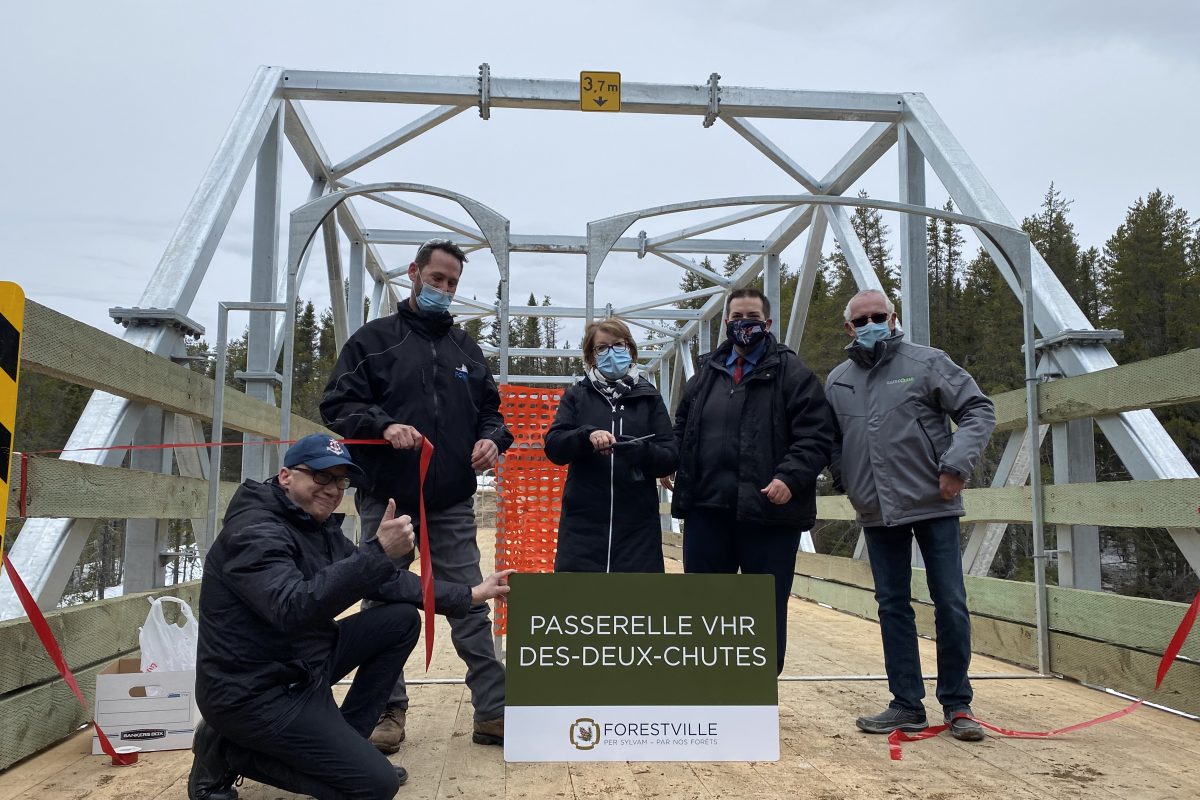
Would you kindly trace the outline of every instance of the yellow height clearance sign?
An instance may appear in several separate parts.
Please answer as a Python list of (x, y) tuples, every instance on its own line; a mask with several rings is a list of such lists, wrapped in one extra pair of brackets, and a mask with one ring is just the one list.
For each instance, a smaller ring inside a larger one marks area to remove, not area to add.
[[(12, 466), (12, 447), (15, 430), (21, 335), (24, 317), (25, 297), (21, 288), (13, 282), (0, 282), (0, 508), (4, 508), (7, 514), (9, 487), (13, 479)], [(0, 524), (0, 552), (3, 552), (4, 538), (4, 525)]]
[(621, 76), (619, 72), (590, 71), (581, 71), (580, 76), (580, 107), (582, 111), (603, 112), (619, 112), (621, 108)]

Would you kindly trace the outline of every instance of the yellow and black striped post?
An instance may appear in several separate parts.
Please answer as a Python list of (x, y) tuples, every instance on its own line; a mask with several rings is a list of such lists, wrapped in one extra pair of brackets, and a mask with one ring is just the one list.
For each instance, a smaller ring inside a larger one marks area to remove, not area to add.
[[(24, 317), (25, 297), (21, 287), (14, 283), (0, 281), (0, 508), (7, 510), (10, 484), (12, 480), (12, 446), (15, 429), (21, 337)], [(4, 547), (4, 525), (0, 523), (0, 554)]]

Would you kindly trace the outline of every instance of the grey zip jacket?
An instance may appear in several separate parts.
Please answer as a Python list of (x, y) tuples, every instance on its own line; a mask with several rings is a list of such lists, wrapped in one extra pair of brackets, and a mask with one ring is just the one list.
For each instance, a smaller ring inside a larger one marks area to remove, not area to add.
[[(899, 329), (869, 352), (853, 343), (845, 348), (850, 358), (831, 371), (824, 390), (835, 413), (836, 427), (832, 469), (835, 488), (844, 488), (862, 526), (896, 526), (933, 518), (964, 515), (961, 495), (944, 501), (939, 494), (939, 473), (948, 471), (968, 480), (995, 425), (994, 403), (981, 391), (972, 377), (941, 350), (904, 341)], [(950, 420), (959, 427), (952, 434)]]

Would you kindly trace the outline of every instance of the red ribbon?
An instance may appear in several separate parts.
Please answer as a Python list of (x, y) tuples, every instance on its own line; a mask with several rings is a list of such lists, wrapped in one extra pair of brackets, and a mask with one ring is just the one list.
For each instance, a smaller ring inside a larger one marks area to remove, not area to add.
[[(972, 719), (984, 727), (1002, 736), (1010, 738), (1030, 738), (1043, 739), (1072, 732), (1117, 719), (1131, 713), (1147, 701), (1144, 697), (1121, 709), (1090, 720), (1049, 731), (1020, 731), (1000, 727), (966, 714), (956, 714), (953, 719), (964, 718)], [(1173, 635), (1160, 661), (1153, 691), (1158, 690), (1193, 627), (1200, 609), (1200, 592), (1198, 592)], [(930, 727), (920, 732), (911, 734), (898, 730), (891, 732), (888, 737), (890, 760), (902, 760), (901, 743), (920, 741), (936, 736), (950, 728), (949, 723)]]
[[(11, 563), (0, 553), (0, 566), (6, 566), (13, 587), (41, 642), (57, 668), (60, 674), (90, 718), (92, 713), (81, 691), (41, 610)], [(114, 765), (128, 765), (137, 761), (137, 753), (118, 753), (98, 724), (91, 720), (103, 752), (111, 758)]]
[(425, 480), (433, 454), (434, 448), (427, 436), (423, 437), (419, 465), (419, 540), (421, 571), (421, 581), (425, 626), (426, 662), (426, 671), (428, 671), (433, 654), (435, 619), (435, 593), (426, 517)]

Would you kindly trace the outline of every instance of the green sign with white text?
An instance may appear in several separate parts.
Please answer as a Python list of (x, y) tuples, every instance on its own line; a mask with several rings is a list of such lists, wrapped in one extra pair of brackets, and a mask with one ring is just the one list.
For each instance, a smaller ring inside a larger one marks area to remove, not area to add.
[(506, 653), (506, 758), (510, 760), (766, 760), (779, 757), (773, 577), (761, 575), (589, 574), (515, 574), (510, 580)]

